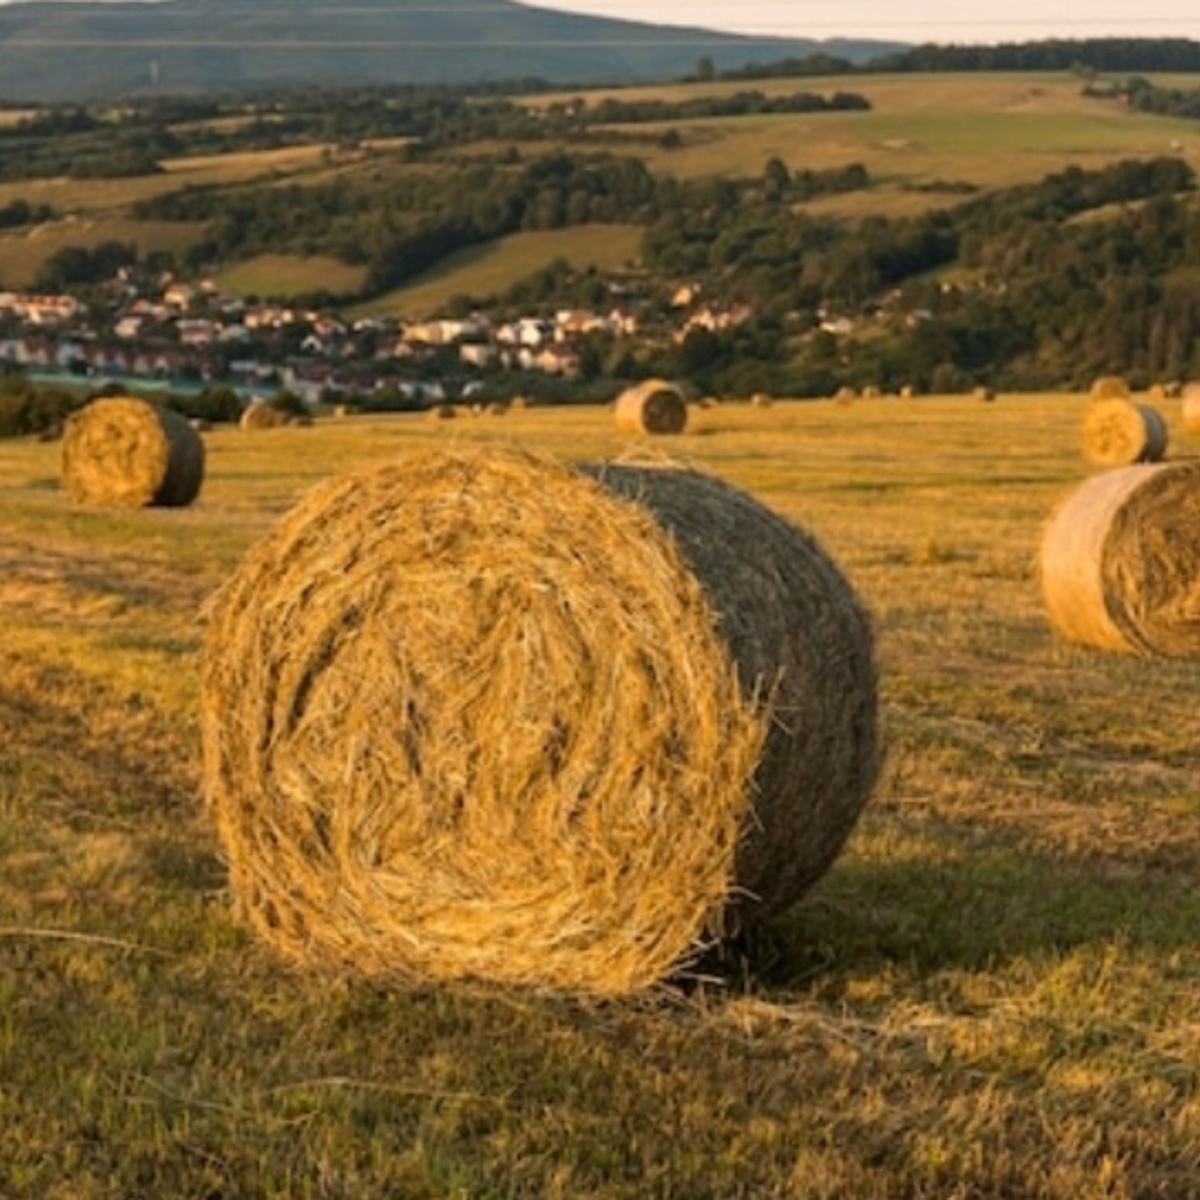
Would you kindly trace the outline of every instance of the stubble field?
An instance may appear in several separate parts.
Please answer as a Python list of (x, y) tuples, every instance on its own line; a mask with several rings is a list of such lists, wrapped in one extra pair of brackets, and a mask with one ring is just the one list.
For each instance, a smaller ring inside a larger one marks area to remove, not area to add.
[[(527, 446), (571, 461), (629, 451), (604, 408), (538, 409), (438, 422), (407, 416), (318, 422), (313, 428), (208, 433), (208, 477), (188, 510), (116, 512), (70, 507), (59, 488), (57, 445), (0, 441), (0, 1193), (7, 1197), (755, 1197), (1187, 1197), (1200, 1195), (1200, 788), (1196, 776), (1198, 664), (1122, 657), (1061, 643), (1046, 622), (1037, 583), (1037, 549), (1044, 519), (1088, 473), (1077, 446), (1083, 396), (1000, 396), (993, 405), (965, 398), (725, 405), (692, 411), (688, 433), (640, 447), (711, 470), (812, 531), (842, 567), (875, 618), (887, 758), (878, 786), (843, 855), (757, 954), (705, 985), (606, 1004), (485, 988), (392, 989), (283, 969), (231, 919), (219, 849), (199, 802), (199, 673), (204, 604), (252, 543), (316, 481), (417, 445), (465, 441)], [(1197, 452), (1166, 401), (1174, 457)]]

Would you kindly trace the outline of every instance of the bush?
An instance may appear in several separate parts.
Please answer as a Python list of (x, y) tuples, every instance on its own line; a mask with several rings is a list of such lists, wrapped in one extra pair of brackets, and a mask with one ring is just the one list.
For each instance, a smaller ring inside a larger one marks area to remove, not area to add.
[(79, 404), (78, 400), (65, 390), (34, 385), (23, 379), (11, 377), (0, 386), (0, 437), (28, 436), (53, 432)]

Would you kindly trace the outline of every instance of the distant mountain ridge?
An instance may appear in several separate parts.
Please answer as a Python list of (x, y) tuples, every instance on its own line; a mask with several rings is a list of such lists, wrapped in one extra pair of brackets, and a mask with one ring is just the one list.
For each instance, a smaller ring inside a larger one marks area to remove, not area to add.
[(563, 13), (506, 0), (362, 0), (341, 6), (329, 0), (160, 0), (156, 2), (35, 3), (0, 5), (0, 101), (19, 103), (77, 101), (161, 94), (201, 94), (304, 85), (482, 83), (531, 78), (567, 85), (665, 80), (691, 72), (702, 58), (719, 70), (821, 53), (860, 63), (903, 46), (888, 42), (763, 38)]

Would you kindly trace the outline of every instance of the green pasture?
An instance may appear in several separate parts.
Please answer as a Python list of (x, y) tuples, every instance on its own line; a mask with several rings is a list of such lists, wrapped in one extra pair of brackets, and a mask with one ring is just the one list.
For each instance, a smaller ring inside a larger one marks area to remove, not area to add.
[(356, 293), (361, 287), (366, 275), (366, 267), (350, 265), (329, 257), (313, 256), (262, 255), (233, 265), (214, 275), (214, 282), (224, 290), (235, 294), (265, 298), (282, 298), (313, 293), (321, 289), (333, 295)]
[[(115, 511), (69, 505), (59, 485), (59, 445), (0, 441), (0, 1087), (0, 1195), (16, 1200), (166, 1197), (773, 1198), (843, 1200), (1141, 1200), (1195, 1196), (1200, 1167), (1200, 788), (1196, 771), (1198, 663), (1126, 657), (1063, 643), (1045, 618), (1038, 583), (1040, 533), (1049, 513), (1089, 474), (1078, 447), (1085, 396), (998, 396), (993, 404), (963, 397), (724, 404), (691, 411), (687, 431), (670, 439), (619, 436), (608, 407), (537, 408), (435, 421), (419, 415), (318, 420), (311, 428), (206, 432), (207, 477), (189, 509)], [(713, 965), (709, 981), (604, 1003), (481, 986), (405, 988), (281, 966), (232, 913), (220, 847), (200, 801), (199, 682), (207, 602), (254, 543), (317, 481), (424, 446), (523, 446), (565, 460), (664, 455), (716, 473), (815, 534), (873, 614), (886, 759), (875, 792), (838, 862), (763, 942)], [(1158, 401), (1179, 458), (1200, 452), (1174, 401)]]
[(625, 225), (590, 225), (559, 230), (523, 232), (452, 254), (435, 267), (403, 287), (384, 294), (363, 307), (365, 313), (401, 313), (412, 318), (436, 315), (453, 298), (464, 294), (486, 300), (501, 294), (521, 278), (534, 274), (561, 257), (581, 271), (593, 266), (602, 270), (618, 269), (638, 259), (642, 229)]
[(91, 248), (110, 241), (134, 245), (142, 256), (159, 249), (183, 253), (203, 235), (203, 226), (193, 222), (139, 221), (114, 213), (71, 219), (0, 233), (0, 286), (12, 289), (23, 289), (32, 286), (42, 265), (57, 252), (68, 247)]

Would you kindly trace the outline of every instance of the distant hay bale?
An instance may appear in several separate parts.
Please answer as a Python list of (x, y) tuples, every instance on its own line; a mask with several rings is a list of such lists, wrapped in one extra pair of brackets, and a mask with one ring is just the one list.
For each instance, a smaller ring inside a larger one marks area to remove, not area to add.
[(1181, 420), (1184, 431), (1190, 434), (1200, 433), (1200, 383), (1192, 382), (1181, 389)]
[(1093, 382), (1089, 394), (1093, 400), (1119, 399), (1128, 398), (1131, 393), (1129, 383), (1124, 377), (1117, 375), (1105, 375), (1097, 377)]
[(1043, 531), (1040, 556), (1041, 585), (1046, 608), (1054, 627), (1068, 641), (1116, 651), (1181, 658), (1200, 657), (1200, 513), (1200, 460), (1134, 465), (1092, 475), (1058, 507)]
[(1149, 403), (1160, 403), (1168, 398), (1168, 392), (1166, 386), (1160, 383), (1151, 384), (1146, 390), (1145, 395), (1145, 400)]
[(917, 390), (915, 386), (910, 384), (905, 384), (900, 389), (898, 394), (901, 399), (914, 399), (917, 395)]
[(614, 410), (616, 423), (619, 430), (626, 433), (659, 434), (678, 434), (685, 430), (688, 415), (686, 398), (679, 387), (660, 379), (650, 379), (627, 389), (617, 397)]
[(458, 409), (453, 405), (448, 403), (445, 403), (434, 406), (427, 410), (427, 419), (434, 420), (440, 420), (455, 419), (458, 414)]
[(484, 411), (487, 415), (496, 416), (506, 416), (510, 407), (505, 403), (500, 401), (494, 401), (487, 404)]
[(188, 422), (193, 429), (198, 432), (210, 432), (213, 428), (213, 422), (207, 418), (201, 417), (193, 417), (188, 419)]
[(977, 386), (972, 391), (973, 398), (982, 402), (994, 402), (996, 398), (996, 393), (993, 388), (986, 386)]
[(332, 410), (332, 414), (335, 419), (346, 419), (350, 414), (348, 406), (344, 404), (336, 404)]
[(184, 416), (164, 407), (133, 397), (105, 397), (91, 402), (68, 419), (63, 438), (61, 470), (63, 487), (71, 500), (85, 504), (130, 507), (183, 507), (191, 504), (198, 494), (204, 477), (205, 454), (203, 440)]
[(834, 402), (840, 404), (849, 404), (858, 399), (858, 393), (853, 387), (845, 386), (838, 388), (834, 396)]
[(1149, 405), (1137, 404), (1128, 399), (1114, 397), (1094, 401), (1086, 411), (1081, 430), (1081, 443), (1084, 457), (1092, 465), (1107, 467), (1123, 466), (1141, 462), (1158, 462), (1164, 457), (1168, 443), (1167, 426), (1160, 413)]
[(244, 408), (239, 420), (239, 429), (246, 431), (257, 431), (282, 427), (288, 424), (290, 419), (286, 412), (267, 401), (253, 401)]
[(750, 398), (750, 402), (751, 406), (764, 408), (771, 407), (773, 402), (771, 396), (764, 392), (756, 392)]
[(879, 399), (882, 395), (881, 389), (875, 385), (866, 385), (861, 392), (864, 399)]
[(573, 468), (516, 450), (412, 451), (391, 463), (319, 484), (249, 554), (210, 606), (201, 688), (204, 795), (229, 864), (231, 892), (242, 916), (284, 959), (404, 982), (472, 979), (605, 996), (634, 993), (685, 967), (707, 944), (785, 910), (834, 862), (869, 795), (877, 770), (877, 687), (870, 620), (838, 568), (811, 537), (717, 478), (667, 466), (588, 464)]

